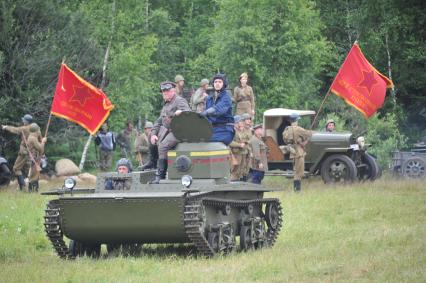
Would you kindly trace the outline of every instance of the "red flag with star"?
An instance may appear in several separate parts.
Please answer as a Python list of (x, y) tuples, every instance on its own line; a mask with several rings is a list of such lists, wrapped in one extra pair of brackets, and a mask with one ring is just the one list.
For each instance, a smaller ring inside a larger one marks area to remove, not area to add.
[(331, 92), (341, 97), (349, 104), (364, 114), (366, 118), (371, 117), (383, 104), (386, 93), (386, 88), (393, 88), (393, 82), (374, 68), (368, 61), (367, 61), (356, 42), (351, 49), (334, 80), (331, 86)]
[(111, 111), (114, 107), (103, 91), (95, 87), (80, 77), (67, 66), (62, 63), (55, 92), (51, 109), (51, 113), (56, 116), (63, 118), (76, 123), (83, 127), (92, 135), (96, 133), (100, 127), (108, 117)]

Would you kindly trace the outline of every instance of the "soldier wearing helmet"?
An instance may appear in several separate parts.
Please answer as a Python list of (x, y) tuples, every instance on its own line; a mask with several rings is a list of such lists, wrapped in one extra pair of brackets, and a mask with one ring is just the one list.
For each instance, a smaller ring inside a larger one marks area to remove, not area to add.
[(332, 119), (328, 119), (330, 120), (327, 120), (325, 128), (326, 132), (334, 132), (335, 130), (335, 121)]
[[(130, 190), (131, 186), (131, 178), (119, 178), (115, 179), (107, 179), (105, 183), (105, 189), (108, 190)], [(133, 169), (132, 166), (131, 161), (126, 158), (122, 158), (117, 162), (116, 167), (116, 171), (120, 174), (126, 174), (131, 173)]]
[[(28, 153), (28, 149), (26, 143), (30, 133), (30, 125), (33, 121), (33, 117), (29, 114), (25, 114), (21, 119), (24, 126), (17, 127), (5, 125), (2, 125), (2, 129), (18, 135), (19, 135), (21, 139), (20, 148), (15, 163), (13, 167), (13, 171), (17, 178), (20, 191), (24, 190), (26, 186), (25, 181), (22, 170), (29, 161)], [(42, 132), (38, 131), (38, 141), (41, 142), (42, 140), (41, 133)]]
[(182, 97), (183, 97), (184, 93), (183, 91), (184, 89), (184, 77), (181, 75), (179, 74), (175, 76), (176, 90), (176, 94)]
[(206, 92), (209, 85), (209, 80), (207, 79), (202, 79), (200, 83), (200, 86), (192, 96), (191, 95), (190, 104), (191, 108), (193, 112), (199, 113), (203, 112), (205, 110), (205, 106), (206, 100), (208, 96), (207, 92)]
[(143, 166), (143, 165), (148, 163), (149, 161), (149, 154), (150, 150), (149, 149), (150, 145), (149, 138), (153, 127), (153, 123), (148, 121), (146, 121), (144, 128), (144, 132), (142, 133), (138, 133), (136, 137), (134, 147), (135, 145), (135, 154), (139, 162), (139, 166)]
[(297, 113), (292, 113), (289, 118), (291, 125), (286, 127), (283, 133), (283, 141), (294, 149), (290, 151), (290, 156), (293, 160), (294, 182), (294, 191), (298, 193), (301, 189), (301, 180), (304, 175), (304, 159), (306, 154), (305, 151), (305, 147), (309, 140), (312, 135), (312, 131), (306, 130), (299, 126), (298, 125), (298, 120), (300, 119), (300, 115)]
[(252, 87), (247, 84), (248, 78), (248, 73), (242, 73), (239, 78), (239, 85), (235, 87), (233, 96), (233, 100), (236, 105), (236, 114), (241, 115), (247, 112), (253, 118), (255, 114), (255, 96)]
[(209, 141), (216, 142), (223, 142), (226, 146), (232, 141), (235, 133), (234, 126), (234, 119), (232, 113), (232, 101), (230, 96), (226, 90), (227, 84), (227, 80), (225, 75), (218, 73), (213, 76), (212, 81), (214, 89), (214, 94), (208, 97), (206, 103), (206, 108), (200, 115), (207, 118), (213, 127), (213, 134)]
[(41, 168), (40, 163), (41, 158), (44, 153), (44, 149), (47, 139), (46, 137), (42, 138), (41, 143), (39, 140), (40, 130), (39, 126), (35, 123), (31, 123), (29, 128), (30, 132), (27, 142), (28, 147), (29, 157), (31, 165), (29, 173), (29, 182), (28, 191), (30, 192), (34, 191), (38, 191), (39, 187), (39, 180)]

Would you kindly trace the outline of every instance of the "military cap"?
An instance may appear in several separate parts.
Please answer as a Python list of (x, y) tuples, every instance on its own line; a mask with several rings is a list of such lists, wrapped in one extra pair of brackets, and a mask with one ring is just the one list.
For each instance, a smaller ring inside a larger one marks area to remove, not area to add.
[(251, 119), (251, 117), (248, 113), (244, 113), (241, 115), (241, 119), (244, 120)]
[(126, 158), (122, 158), (119, 160), (118, 161), (116, 165), (116, 169), (117, 171), (120, 166), (125, 166), (127, 167), (129, 172), (133, 171), (132, 170), (132, 166), (131, 162), (127, 159)]
[(145, 128), (153, 128), (153, 123), (149, 121), (146, 121), (144, 129)]
[(327, 126), (330, 122), (331, 123), (335, 124), (335, 121), (332, 119), (328, 119), (326, 123)]
[(235, 115), (234, 118), (234, 122), (237, 123), (241, 121), (241, 116), (239, 115)]
[(200, 86), (208, 85), (209, 84), (209, 80), (205, 78), (200, 81)]
[(40, 127), (35, 123), (31, 123), (29, 129), (29, 131), (33, 133), (39, 131), (40, 129)]
[(300, 115), (297, 113), (292, 113), (289, 117), (290, 120), (294, 122), (294, 121), (298, 121), (300, 119)]
[(176, 87), (176, 84), (172, 82), (168, 81), (166, 81), (161, 83), (160, 84), (160, 91), (164, 91), (169, 90)]
[(25, 114), (22, 118), (22, 122), (25, 123), (32, 123), (33, 119), (33, 117), (29, 114)]
[(264, 125), (260, 123), (260, 124), (255, 125), (253, 128), (253, 130), (255, 130), (259, 128), (262, 128), (263, 126)]
[(184, 77), (183, 76), (178, 74), (178, 75), (175, 76), (175, 82), (178, 83), (180, 81), (184, 81)]

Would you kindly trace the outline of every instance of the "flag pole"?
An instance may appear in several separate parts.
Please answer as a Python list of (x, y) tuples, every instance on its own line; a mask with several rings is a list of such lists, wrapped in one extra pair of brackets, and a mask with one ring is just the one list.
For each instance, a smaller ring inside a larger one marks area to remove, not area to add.
[[(320, 106), (318, 110), (310, 127), (310, 130), (312, 130), (314, 125), (315, 125), (317, 118), (322, 109), (324, 103), (327, 97), (330, 95), (331, 91), (331, 86), (333, 85), (334, 79), (328, 90), (323, 100), (322, 101)], [(338, 77), (338, 76), (341, 71), (342, 67), (346, 61), (348, 57), (348, 55), (353, 46), (358, 43), (358, 40), (355, 40), (351, 48), (346, 56), (346, 57), (339, 69), (335, 77), (335, 78)]]

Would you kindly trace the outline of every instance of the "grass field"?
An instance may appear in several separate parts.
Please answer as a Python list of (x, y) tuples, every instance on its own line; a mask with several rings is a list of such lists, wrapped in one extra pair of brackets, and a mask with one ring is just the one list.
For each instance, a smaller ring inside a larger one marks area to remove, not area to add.
[(303, 180), (303, 191), (299, 194), (292, 193), (290, 181), (279, 177), (268, 177), (266, 185), (284, 187), (284, 191), (267, 196), (280, 197), (284, 211), (284, 226), (274, 247), (246, 253), (235, 253), (228, 256), (209, 259), (194, 255), (188, 247), (154, 246), (147, 248), (140, 257), (103, 257), (97, 260), (82, 258), (72, 261), (59, 260), (45, 235), (43, 224), (44, 207), (49, 197), (17, 192), (13, 187), (0, 191), (0, 282), (356, 282), (426, 282), (426, 182), (397, 180), (385, 177), (373, 183), (365, 183), (348, 186), (326, 186), (318, 179)]

